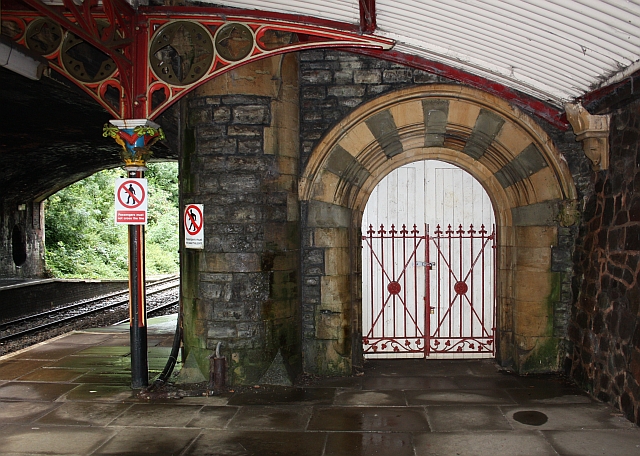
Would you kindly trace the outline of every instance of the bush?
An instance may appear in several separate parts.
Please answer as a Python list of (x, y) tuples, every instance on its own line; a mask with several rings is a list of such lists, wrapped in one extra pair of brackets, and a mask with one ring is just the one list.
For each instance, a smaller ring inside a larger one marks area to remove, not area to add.
[[(48, 269), (54, 277), (67, 278), (128, 278), (128, 241), (127, 226), (114, 224), (114, 183), (116, 178), (124, 176), (121, 169), (113, 169), (99, 172), (52, 195), (46, 202), (45, 208), (46, 251), (45, 258)], [(178, 244), (178, 194), (177, 163), (149, 164), (147, 173), (149, 198), (148, 211), (148, 223), (146, 227), (146, 275), (177, 273), (179, 269)]]

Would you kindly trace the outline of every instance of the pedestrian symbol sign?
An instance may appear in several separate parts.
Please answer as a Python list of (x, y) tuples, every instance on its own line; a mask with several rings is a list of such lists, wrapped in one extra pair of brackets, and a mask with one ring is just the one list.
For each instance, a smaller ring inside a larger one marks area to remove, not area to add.
[(115, 223), (129, 225), (146, 225), (147, 219), (147, 180), (143, 178), (117, 178), (115, 186)]
[(185, 248), (204, 249), (203, 209), (203, 204), (189, 204), (185, 207), (184, 216), (185, 240)]

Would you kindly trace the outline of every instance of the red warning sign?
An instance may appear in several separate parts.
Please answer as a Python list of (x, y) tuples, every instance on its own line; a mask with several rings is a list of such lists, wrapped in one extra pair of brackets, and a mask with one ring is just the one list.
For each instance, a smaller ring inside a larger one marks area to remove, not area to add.
[(115, 191), (115, 224), (140, 225), (144, 225), (147, 221), (147, 180), (143, 178), (120, 178), (116, 180)]
[(203, 204), (190, 204), (185, 207), (184, 216), (185, 240), (185, 248), (204, 249), (203, 210)]

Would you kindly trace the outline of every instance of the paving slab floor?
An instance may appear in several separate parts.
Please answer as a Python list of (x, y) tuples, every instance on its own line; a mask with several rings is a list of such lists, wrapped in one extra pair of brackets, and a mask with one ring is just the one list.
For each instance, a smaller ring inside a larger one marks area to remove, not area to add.
[[(319, 380), (295, 387), (260, 386), (212, 396), (143, 399), (130, 388), (130, 363), (128, 327), (111, 327), (69, 334), (0, 359), (0, 455), (182, 455), (267, 456), (272, 455), (329, 456), (388, 455), (395, 456), (450, 455), (546, 455), (640, 455), (640, 429), (607, 404), (597, 402), (557, 375), (520, 377), (503, 371), (491, 360), (369, 360), (363, 376)], [(148, 332), (150, 378), (162, 371), (171, 347), (173, 322), (151, 319)]]

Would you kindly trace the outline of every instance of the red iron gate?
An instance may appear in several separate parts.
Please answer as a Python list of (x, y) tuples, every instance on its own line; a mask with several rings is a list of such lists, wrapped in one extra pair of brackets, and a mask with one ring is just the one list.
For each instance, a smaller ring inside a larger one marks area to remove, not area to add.
[(382, 224), (377, 232), (372, 225), (363, 238), (367, 254), (363, 258), (363, 277), (368, 273), (369, 285), (363, 294), (363, 347), (365, 355), (390, 355), (404, 353), (419, 353), (425, 356), (445, 353), (466, 356), (470, 354), (493, 355), (495, 351), (495, 230), (489, 234), (483, 225), (478, 232), (472, 226), (465, 231), (461, 224), (456, 232), (450, 226), (443, 232), (439, 225), (431, 236), (426, 225), (424, 234), (420, 233), (415, 224), (410, 232), (405, 226), (398, 232), (393, 224), (388, 232)]

